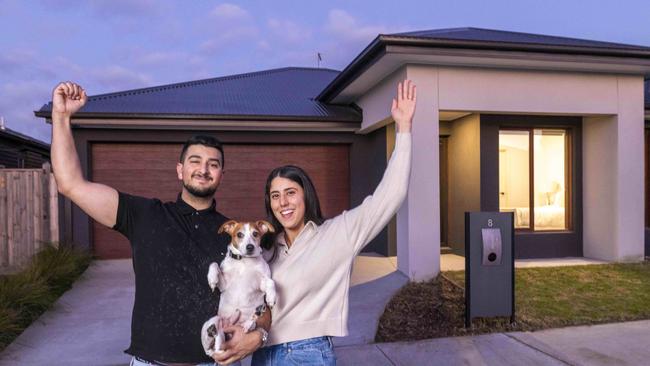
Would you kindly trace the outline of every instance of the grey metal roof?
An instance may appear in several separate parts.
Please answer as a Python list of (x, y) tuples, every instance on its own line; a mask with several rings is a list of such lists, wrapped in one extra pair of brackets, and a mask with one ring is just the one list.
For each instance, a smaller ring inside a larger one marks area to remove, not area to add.
[(529, 52), (598, 56), (650, 59), (650, 47), (632, 45), (544, 35), (467, 27), (419, 31), (391, 34), (380, 34), (329, 84), (321, 92), (315, 99), (324, 102), (329, 102), (352, 81), (361, 74), (371, 65), (385, 54), (387, 46), (402, 46), (486, 50)]
[(418, 38), (448, 40), (476, 41), (483, 42), (508, 43), (536, 45), (599, 48), (609, 49), (650, 51), (650, 47), (589, 40), (555, 36), (487, 29), (468, 27), (463, 28), (454, 28), (417, 31), (391, 34), (387, 36), (410, 38)]
[(0, 129), (0, 138), (5, 138), (21, 143), (43, 149), (49, 151), (51, 145), (47, 143), (27, 135), (21, 133), (17, 131), (5, 127)]
[[(356, 122), (361, 122), (361, 113), (354, 107), (330, 105), (315, 100), (315, 96), (338, 75), (338, 71), (326, 69), (290, 67), (160, 86), (91, 96), (86, 104), (75, 116), (90, 118), (106, 118), (110, 117), (131, 118), (184, 118), (288, 120)], [(51, 101), (34, 114), (39, 117), (51, 118)]]

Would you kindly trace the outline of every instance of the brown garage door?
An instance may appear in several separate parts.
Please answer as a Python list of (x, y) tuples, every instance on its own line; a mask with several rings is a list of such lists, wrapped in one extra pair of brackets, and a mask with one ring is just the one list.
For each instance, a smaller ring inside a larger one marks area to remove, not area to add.
[[(287, 164), (293, 164), (303, 167), (314, 181), (325, 217), (330, 217), (336, 215), (349, 207), (349, 149), (347, 145), (225, 145), (226, 160), (224, 177), (216, 195), (218, 210), (228, 217), (239, 219), (260, 219), (265, 217), (264, 204), (264, 186), (268, 173), (275, 167)], [(148, 197), (155, 197), (164, 201), (175, 200), (180, 190), (181, 185), (176, 176), (175, 166), (182, 145), (172, 144), (140, 144), (98, 143), (91, 146), (92, 176), (94, 181), (106, 184), (126, 193)], [(93, 222), (94, 253), (100, 258), (128, 258), (131, 254), (128, 242), (122, 235)]]

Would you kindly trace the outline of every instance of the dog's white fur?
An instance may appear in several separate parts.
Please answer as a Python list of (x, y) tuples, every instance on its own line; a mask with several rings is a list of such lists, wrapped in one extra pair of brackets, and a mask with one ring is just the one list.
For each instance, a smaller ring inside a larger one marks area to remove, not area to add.
[(232, 220), (222, 224), (219, 233), (226, 231), (231, 237), (231, 242), (228, 247), (229, 251), (235, 255), (240, 255), (242, 259), (234, 259), (229, 253), (219, 266), (216, 262), (210, 265), (207, 278), (209, 284), (213, 291), (218, 287), (221, 293), (218, 314), (207, 321), (202, 327), (201, 338), (205, 352), (209, 356), (222, 351), (225, 338), (223, 331), (224, 327), (230, 324), (240, 325), (246, 332), (254, 330), (257, 317), (255, 313), (257, 307), (264, 304), (265, 300), (267, 305), (271, 307), (276, 304), (276, 296), (275, 283), (271, 278), (270, 268), (262, 256), (262, 249), (260, 245), (260, 238), (268, 232), (274, 232), (272, 225), (265, 221), (249, 222), (239, 222)]

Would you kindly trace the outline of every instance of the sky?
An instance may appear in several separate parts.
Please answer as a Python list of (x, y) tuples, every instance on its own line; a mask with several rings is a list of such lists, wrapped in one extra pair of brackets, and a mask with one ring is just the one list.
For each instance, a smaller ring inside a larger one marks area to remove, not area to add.
[(378, 35), (407, 31), (461, 27), (474, 27), (551, 35), (650, 46), (650, 0), (591, 1), (575, 0), (493, 0), (487, 1), (451, 0), (406, 0), (288, 1), (282, 0), (220, 1), (198, 0), (0, 0), (0, 114), (9, 128), (49, 143), (51, 138), (51, 127), (32, 113), (50, 100), (53, 87), (59, 82), (69, 80), (79, 83), (91, 95), (290, 66), (317, 67), (317, 52), (322, 54), (321, 67), (341, 70)]

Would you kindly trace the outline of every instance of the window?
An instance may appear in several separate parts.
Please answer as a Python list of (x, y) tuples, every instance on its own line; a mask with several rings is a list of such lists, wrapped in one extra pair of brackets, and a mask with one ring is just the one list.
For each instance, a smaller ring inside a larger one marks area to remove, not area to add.
[(565, 230), (569, 229), (569, 196), (567, 187), (570, 187), (570, 174), (568, 160), (569, 132), (563, 129), (504, 129), (499, 132), (499, 205), (501, 212), (513, 212), (515, 217), (515, 229), (542, 231)]

